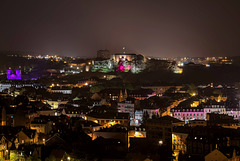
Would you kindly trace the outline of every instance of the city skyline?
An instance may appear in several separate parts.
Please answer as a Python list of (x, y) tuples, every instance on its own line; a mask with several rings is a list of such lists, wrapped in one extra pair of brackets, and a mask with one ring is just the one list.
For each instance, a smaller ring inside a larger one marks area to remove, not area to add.
[(20, 2), (14, 1), (3, 1), (0, 7), (0, 19), (2, 23), (0, 27), (0, 50), (21, 51), (40, 53), (52, 53), (67, 56), (94, 57), (98, 49), (108, 49), (113, 53), (122, 52), (122, 47), (125, 46), (127, 52), (142, 54), (155, 57), (181, 57), (188, 56), (192, 57), (221, 56), (240, 56), (238, 41), (240, 34), (240, 22), (238, 21), (240, 14), (238, 7), (240, 3), (237, 1), (203, 1), (199, 2), (181, 1), (156, 1), (111, 1), (105, 0), (100, 2), (94, 1), (75, 1), (71, 3), (62, 1), (53, 1), (49, 2), (24, 0)]

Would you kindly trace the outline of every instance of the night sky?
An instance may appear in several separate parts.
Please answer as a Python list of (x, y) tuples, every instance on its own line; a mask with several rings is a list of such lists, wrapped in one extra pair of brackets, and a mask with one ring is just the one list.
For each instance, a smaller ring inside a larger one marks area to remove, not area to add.
[(125, 46), (127, 52), (133, 52), (150, 56), (158, 57), (193, 56), (240, 56), (240, 0), (167, 0), (165, 1), (159, 0), (62, 0), (0, 0), (0, 50), (29, 51), (44, 54), (56, 54), (70, 56), (91, 57), (95, 57), (97, 49), (108, 49), (113, 53), (122, 51), (122, 47)]

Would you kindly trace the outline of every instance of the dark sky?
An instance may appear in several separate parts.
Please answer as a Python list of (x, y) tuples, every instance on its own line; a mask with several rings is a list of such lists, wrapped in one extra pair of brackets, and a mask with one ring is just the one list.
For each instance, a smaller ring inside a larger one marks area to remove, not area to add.
[(122, 51), (122, 47), (125, 46), (128, 52), (134, 52), (150, 56), (161, 57), (166, 56), (170, 57), (177, 56), (229, 56), (240, 55), (240, 0), (140, 0), (0, 0), (0, 50), (11, 50), (35, 52), (40, 53), (66, 55), (70, 56), (95, 57), (97, 49), (109, 49), (112, 53)]

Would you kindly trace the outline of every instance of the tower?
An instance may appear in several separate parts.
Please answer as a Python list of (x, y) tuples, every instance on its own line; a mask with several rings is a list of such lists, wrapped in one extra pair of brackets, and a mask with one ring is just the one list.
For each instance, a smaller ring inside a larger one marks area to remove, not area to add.
[(123, 94), (121, 89), (120, 91), (119, 98), (119, 102), (122, 102), (123, 100)]
[(124, 99), (125, 100), (126, 100), (128, 96), (127, 94), (127, 90), (125, 88)]
[(4, 106), (2, 109), (2, 126), (6, 126), (7, 118), (6, 114), (6, 110)]

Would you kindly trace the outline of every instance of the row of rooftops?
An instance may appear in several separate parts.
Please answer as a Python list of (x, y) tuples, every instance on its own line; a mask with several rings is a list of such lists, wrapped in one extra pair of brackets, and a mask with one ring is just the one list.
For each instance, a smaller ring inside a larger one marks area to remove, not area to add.
[(153, 119), (150, 119), (146, 122), (151, 123), (155, 123), (153, 124), (157, 123), (166, 124), (181, 123), (182, 123), (183, 125), (184, 121), (182, 121), (173, 117), (169, 116), (163, 116), (165, 117), (161, 117)]
[(86, 116), (100, 119), (102, 118), (103, 119), (129, 119), (129, 113), (118, 113), (108, 112), (100, 113), (96, 112), (92, 112), (90, 113)]
[[(182, 107), (179, 107), (171, 109), (172, 112), (204, 112), (204, 109), (214, 108), (212, 107), (185, 107), (187, 108)], [(218, 109), (225, 108), (226, 111), (240, 111), (240, 107), (231, 108), (227, 107), (213, 107), (216, 108), (220, 108)]]
[(174, 126), (173, 129), (173, 133), (177, 133), (188, 134), (189, 137), (193, 139), (200, 139), (200, 137), (204, 138), (205, 137), (212, 136), (221, 137), (219, 136), (230, 137), (239, 137), (240, 135), (240, 130), (238, 129), (225, 128), (220, 126), (197, 126), (193, 127), (185, 126)]
[(21, 131), (22, 131), (30, 138), (34, 138), (34, 137), (36, 134), (36, 130), (26, 129), (28, 128), (22, 127), (16, 127), (4, 126), (0, 126), (0, 137), (3, 137), (3, 135), (6, 139), (11, 140), (16, 137), (16, 134), (20, 132)]

